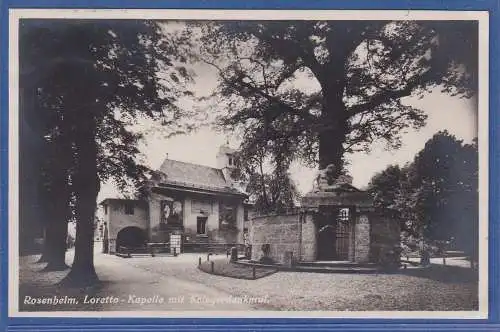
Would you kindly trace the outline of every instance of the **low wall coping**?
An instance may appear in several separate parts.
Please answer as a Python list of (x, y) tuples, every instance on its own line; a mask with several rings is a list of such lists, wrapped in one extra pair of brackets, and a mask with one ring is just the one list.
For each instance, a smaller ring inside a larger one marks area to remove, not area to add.
[(251, 218), (251, 222), (252, 221), (260, 219), (270, 218), (283, 217), (294, 216), (298, 216), (301, 214), (298, 212), (294, 212), (296, 213), (280, 214), (272, 214), (255, 216)]
[(320, 206), (336, 206), (340, 207), (345, 206), (353, 206), (365, 208), (369, 207), (373, 207), (373, 200), (368, 193), (364, 192), (348, 192), (344, 193), (328, 192), (320, 192), (316, 193), (308, 193), (302, 198), (301, 205), (304, 208), (317, 208)]

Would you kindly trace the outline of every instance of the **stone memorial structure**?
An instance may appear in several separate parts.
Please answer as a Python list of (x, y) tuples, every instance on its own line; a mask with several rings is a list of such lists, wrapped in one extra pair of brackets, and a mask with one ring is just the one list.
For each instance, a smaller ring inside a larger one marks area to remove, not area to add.
[(378, 211), (374, 208), (372, 200), (369, 194), (352, 186), (352, 178), (343, 174), (334, 179), (331, 174), (335, 173), (334, 165), (330, 165), (325, 170), (320, 170), (313, 186), (313, 190), (303, 197), (300, 209), (295, 213), (284, 215), (260, 216), (252, 219), (250, 231), (250, 240), (252, 244), (252, 260), (259, 261), (264, 255), (258, 248), (269, 245), (267, 257), (278, 263), (290, 265), (289, 259), (293, 257), (294, 262), (327, 261), (346, 261), (356, 263), (378, 263), (384, 265), (399, 265), (400, 226), (389, 211)]

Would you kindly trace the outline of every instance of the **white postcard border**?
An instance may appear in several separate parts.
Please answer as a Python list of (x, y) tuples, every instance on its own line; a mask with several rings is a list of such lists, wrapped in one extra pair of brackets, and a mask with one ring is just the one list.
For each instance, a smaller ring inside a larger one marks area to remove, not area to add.
[[(9, 242), (9, 261), (8, 272), (9, 280), (8, 313), (9, 317), (60, 317), (99, 318), (110, 317), (114, 318), (147, 317), (163, 318), (198, 317), (212, 318), (247, 317), (272, 318), (276, 317), (299, 318), (313, 317), (318, 318), (355, 318), (438, 319), (488, 319), (488, 212), (489, 184), (488, 176), (489, 128), (488, 113), (489, 105), (489, 16), (487, 11), (374, 10), (228, 10), (142, 9), (9, 9), (9, 140), (8, 144), (9, 170), (8, 204), (9, 212), (8, 228)], [(142, 311), (92, 311), (19, 312), (19, 280), (18, 276), (19, 266), (19, 190), (18, 186), (19, 176), (18, 163), (19, 139), (18, 135), (19, 81), (18, 25), (21, 18), (72, 19), (140, 19), (175, 20), (327, 20), (479, 20), (479, 48), (478, 140), (479, 152), (479, 246), (479, 311), (361, 311), (357, 312), (341, 311), (204, 311), (174, 311), (170, 312)]]

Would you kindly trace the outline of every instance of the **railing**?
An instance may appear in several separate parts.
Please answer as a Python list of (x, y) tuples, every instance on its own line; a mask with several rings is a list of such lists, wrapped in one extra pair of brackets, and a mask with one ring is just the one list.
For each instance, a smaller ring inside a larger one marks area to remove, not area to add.
[[(143, 246), (137, 247), (133, 247), (121, 246), (117, 247), (116, 255), (123, 257), (142, 256), (149, 255), (153, 257), (157, 255), (162, 255), (167, 254), (176, 256), (181, 253), (179, 249), (175, 247), (171, 247), (169, 242), (162, 242), (160, 243), (148, 243)], [(181, 248), (182, 252), (204, 252), (211, 253), (228, 254), (232, 247), (236, 247), (239, 253), (245, 253), (246, 249), (246, 245), (239, 243), (230, 243), (208, 242), (184, 242)]]
[(167, 253), (176, 256), (180, 253), (176, 251), (175, 247), (172, 253), (169, 242), (164, 242), (162, 243), (147, 243), (145, 246), (135, 247), (119, 246), (117, 249), (116, 255), (123, 257), (132, 257), (132, 255), (150, 255), (154, 257), (159, 254), (163, 254)]
[(183, 252), (198, 252), (221, 253), (226, 253), (233, 247), (237, 247), (239, 252), (244, 252), (245, 248), (245, 245), (240, 243), (223, 243), (213, 242), (207, 241), (209, 242), (184, 242), (183, 247)]

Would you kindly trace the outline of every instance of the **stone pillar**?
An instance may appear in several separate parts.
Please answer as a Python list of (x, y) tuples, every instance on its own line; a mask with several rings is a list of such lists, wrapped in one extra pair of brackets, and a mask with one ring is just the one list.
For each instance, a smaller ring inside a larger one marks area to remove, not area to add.
[[(349, 224), (349, 232), (350, 230), (349, 237), (349, 244), (348, 259), (351, 263), (355, 261), (355, 253), (356, 231), (356, 226), (355, 228), (356, 221), (356, 217), (351, 215), (350, 217)], [(351, 209), (349, 213), (354, 214), (355, 213), (354, 209)]]
[(356, 216), (356, 220), (354, 232), (355, 236), (354, 251), (354, 261), (358, 263), (364, 263), (369, 261), (370, 243), (370, 226), (368, 217), (366, 213), (362, 213)]
[(155, 194), (151, 194), (148, 201), (149, 207), (149, 222), (148, 233), (149, 231), (148, 237), (150, 241), (154, 242), (158, 242), (160, 238), (159, 230), (161, 213), (160, 209), (160, 197)]
[(230, 250), (230, 261), (233, 262), (237, 261), (238, 259), (238, 248), (236, 247), (232, 247)]
[(310, 212), (301, 217), (301, 244), (299, 261), (312, 261), (316, 260), (316, 245), (317, 247), (316, 238), (316, 234), (317, 232), (313, 214), (314, 213)]
[(237, 230), (237, 234), (236, 241), (239, 245), (244, 243), (243, 235), (244, 229), (244, 206), (242, 202), (240, 202), (237, 206), (236, 216)]
[(109, 253), (116, 253), (116, 239), (112, 238), (110, 238), (109, 241)]
[(294, 257), (293, 256), (293, 252), (291, 251), (285, 251), (283, 254), (283, 265), (289, 268), (291, 268), (293, 265), (293, 261)]

